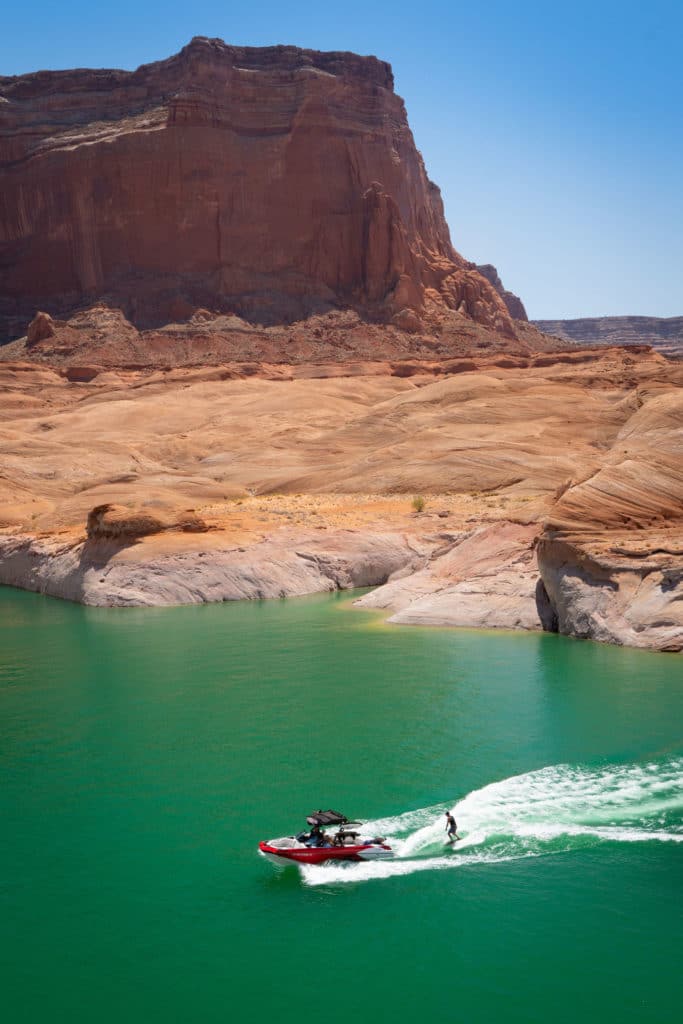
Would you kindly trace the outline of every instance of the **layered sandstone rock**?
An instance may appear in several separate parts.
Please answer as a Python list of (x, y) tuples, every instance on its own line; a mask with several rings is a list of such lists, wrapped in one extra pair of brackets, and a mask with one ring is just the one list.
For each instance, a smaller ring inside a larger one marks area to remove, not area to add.
[[(628, 444), (614, 445), (634, 416), (645, 430), (648, 409), (665, 411), (683, 371), (652, 352), (636, 360), (623, 349), (512, 360), (509, 356), (475, 360), (282, 366), (247, 363), (191, 369), (101, 371), (89, 381), (69, 381), (71, 373), (32, 363), (0, 363), (0, 522), (44, 529), (84, 524), (93, 507), (106, 504), (177, 511), (223, 503), (236, 515), (230, 500), (255, 493), (407, 494), (406, 511), (414, 494), (438, 493), (481, 494), (481, 508), (492, 502), (511, 509), (518, 498), (553, 494), (569, 481), (592, 477), (611, 462)], [(640, 428), (629, 443), (635, 457)], [(672, 434), (659, 445), (665, 454)], [(566, 490), (565, 502), (577, 500)]]
[(663, 539), (641, 538), (642, 548), (639, 556), (621, 555), (617, 539), (596, 538), (593, 543), (574, 537), (565, 537), (550, 531), (539, 540), (538, 557), (544, 592), (552, 612), (551, 629), (567, 635), (609, 643), (677, 652), (683, 651), (683, 537)]
[(400, 533), (350, 534), (346, 531), (318, 536), (304, 530), (286, 531), (267, 541), (245, 547), (231, 544), (220, 537), (205, 539), (193, 538), (179, 546), (166, 536), (149, 538), (133, 549), (113, 540), (68, 541), (20, 536), (0, 537), (0, 582), (94, 606), (163, 606), (234, 600), (273, 599), (382, 584), (388, 576), (415, 561), (415, 550)]
[(346, 364), (352, 361), (408, 360), (421, 363), (425, 360), (445, 360), (450, 365), (458, 357), (477, 358), (497, 353), (512, 367), (539, 354), (565, 350), (568, 346), (537, 331), (533, 326), (516, 322), (517, 339), (489, 328), (457, 312), (442, 308), (436, 317), (432, 306), (429, 328), (412, 309), (402, 308), (388, 324), (370, 323), (354, 310), (338, 310), (313, 316), (297, 322), (263, 327), (231, 314), (216, 314), (200, 308), (184, 323), (169, 323), (158, 329), (138, 330), (122, 313), (101, 303), (79, 311), (65, 321), (40, 311), (29, 324), (26, 336), (0, 347), (0, 363), (32, 360), (67, 369), (71, 380), (89, 381), (104, 368), (128, 368), (224, 365), (229, 362), (299, 365), (303, 363)]
[(633, 399), (633, 411), (614, 440), (598, 471), (566, 488), (555, 503), (538, 546), (539, 570), (560, 632), (614, 643), (683, 651), (683, 391), (644, 388)]
[(574, 343), (590, 345), (602, 344), (615, 345), (635, 345), (647, 344), (669, 356), (679, 358), (683, 357), (683, 316), (663, 318), (640, 316), (618, 316), (556, 320), (539, 320), (533, 322), (541, 331)]
[[(0, 363), (0, 581), (92, 603), (162, 603), (303, 593), (338, 586), (389, 584), (364, 603), (389, 610), (400, 623), (555, 629), (571, 635), (671, 651), (683, 644), (683, 365), (653, 352), (616, 348), (514, 357), (497, 355), (475, 359), (282, 365), (246, 363), (185, 369), (99, 369), (93, 363), (53, 368), (34, 362)], [(188, 531), (187, 509), (198, 519), (210, 529), (199, 537)], [(424, 512), (414, 515), (411, 498), (418, 493), (427, 499)]]
[(482, 628), (541, 629), (544, 623), (538, 599), (538, 571), (533, 547), (538, 531), (535, 524), (524, 525), (504, 521), (452, 536), (444, 533), (444, 542), (420, 570), (394, 579), (356, 602), (360, 607), (392, 611), (389, 622), (400, 624)]
[[(452, 249), (438, 188), (428, 179), (407, 122), (403, 101), (394, 93), (390, 66), (376, 58), (282, 47), (255, 49), (229, 46), (216, 39), (196, 38), (174, 57), (127, 72), (110, 70), (42, 72), (0, 80), (0, 265), (3, 281), (0, 316), (4, 338), (21, 336), (38, 308), (56, 317), (99, 299), (117, 307), (138, 327), (188, 318), (197, 307), (239, 314), (252, 321), (278, 323), (336, 307), (350, 307), (385, 322), (397, 314), (411, 330), (446, 307), (512, 338), (515, 329), (497, 289)], [(46, 327), (33, 323), (32, 340), (44, 341)]]
[[(511, 316), (515, 319), (524, 321), (528, 320), (526, 310), (522, 301), (517, 295), (504, 288), (496, 267), (490, 264), (476, 266), (477, 271), (489, 281), (502, 298)], [(546, 330), (542, 326), (540, 330)]]
[(186, 510), (177, 515), (160, 514), (158, 510), (146, 508), (134, 508), (107, 503), (94, 507), (87, 515), (86, 532), (89, 539), (110, 539), (125, 540), (159, 533), (165, 530), (178, 529), (182, 531), (195, 533), (206, 532), (208, 526), (193, 510)]

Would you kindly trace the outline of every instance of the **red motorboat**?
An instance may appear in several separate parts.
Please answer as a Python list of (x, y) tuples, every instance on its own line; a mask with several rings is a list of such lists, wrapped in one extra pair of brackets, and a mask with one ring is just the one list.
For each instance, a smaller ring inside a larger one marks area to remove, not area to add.
[[(320, 810), (307, 817), (306, 822), (310, 829), (295, 836), (283, 837), (259, 842), (259, 851), (264, 857), (281, 866), (293, 863), (308, 864), (318, 864), (331, 861), (360, 861), (386, 859), (393, 856), (393, 852), (384, 837), (365, 838), (353, 828), (362, 824), (357, 821), (351, 821), (345, 816), (333, 810)], [(330, 833), (325, 831), (330, 825), (336, 830)]]

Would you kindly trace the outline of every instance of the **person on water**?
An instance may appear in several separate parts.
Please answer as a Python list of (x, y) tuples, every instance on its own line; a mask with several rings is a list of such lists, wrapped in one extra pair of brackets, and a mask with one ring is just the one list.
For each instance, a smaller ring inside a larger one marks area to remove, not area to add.
[(457, 834), (457, 824), (452, 814), (446, 810), (445, 815), (447, 819), (446, 830), (448, 838), (451, 843), (461, 839)]

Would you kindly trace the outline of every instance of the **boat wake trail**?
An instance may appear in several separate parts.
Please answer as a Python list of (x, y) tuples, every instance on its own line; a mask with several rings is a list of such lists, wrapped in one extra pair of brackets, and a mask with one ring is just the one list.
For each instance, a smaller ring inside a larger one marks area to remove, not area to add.
[(313, 885), (359, 882), (427, 871), (451, 869), (474, 864), (485, 864), (591, 848), (606, 842), (683, 842), (683, 757), (645, 763), (591, 768), (558, 764), (500, 781), (469, 793), (452, 808), (462, 838), (453, 851), (445, 852), (444, 804), (366, 823), (368, 834), (386, 834), (397, 855), (394, 860), (370, 863), (305, 866), (301, 869), (304, 883)]

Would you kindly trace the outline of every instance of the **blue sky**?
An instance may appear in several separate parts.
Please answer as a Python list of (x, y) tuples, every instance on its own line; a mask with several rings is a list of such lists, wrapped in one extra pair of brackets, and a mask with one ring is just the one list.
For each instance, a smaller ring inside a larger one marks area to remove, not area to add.
[(441, 186), (454, 245), (469, 259), (496, 264), (507, 287), (520, 294), (533, 318), (631, 314), (683, 316), (683, 4), (660, 0), (644, 3), (620, 2), (470, 2), (429, 0), (328, 3), (240, 2), (154, 0), (97, 5), (84, 0), (36, 1), (4, 8), (0, 41), (0, 75), (18, 74), (42, 68), (105, 66), (129, 68), (173, 54), (194, 35), (218, 36), (234, 44), (265, 45), (281, 43), (375, 54), (393, 64), (397, 90), (405, 99), (411, 126), (431, 177)]

